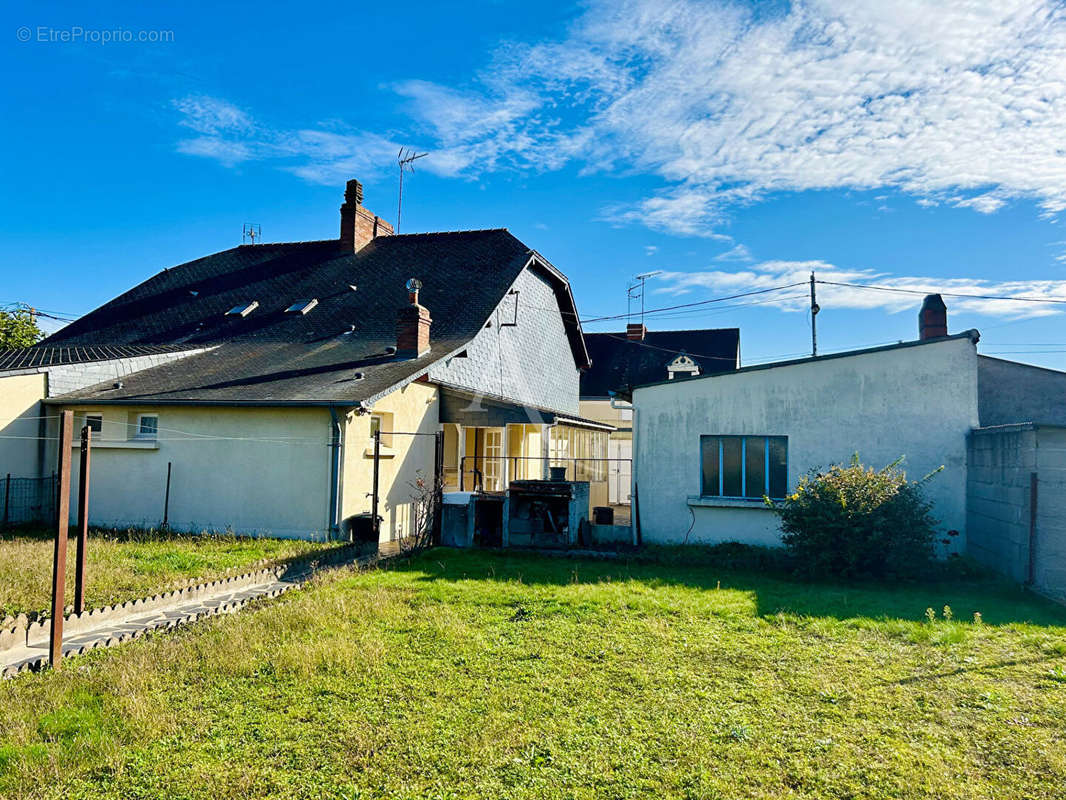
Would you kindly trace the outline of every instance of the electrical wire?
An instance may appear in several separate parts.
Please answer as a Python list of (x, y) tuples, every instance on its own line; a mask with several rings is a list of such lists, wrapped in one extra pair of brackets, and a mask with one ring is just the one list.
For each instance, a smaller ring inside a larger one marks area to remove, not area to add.
[[(1021, 302), (1061, 304), (1066, 304), (1066, 299), (1019, 297), (974, 294), (939, 291), (938, 294), (950, 297)], [(863, 284), (857, 284), (816, 279), (815, 283), (819, 284), (891, 292), (921, 295), (927, 295), (933, 293), (929, 290), (910, 289)]]

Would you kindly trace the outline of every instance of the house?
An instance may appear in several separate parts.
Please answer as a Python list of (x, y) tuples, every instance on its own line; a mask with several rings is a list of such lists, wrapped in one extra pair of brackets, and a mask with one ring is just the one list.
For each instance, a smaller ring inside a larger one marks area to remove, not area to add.
[(513, 478), (543, 477), (551, 456), (588, 443), (611, 427), (579, 417), (579, 375), (589, 361), (568, 280), (559, 270), (504, 229), (393, 235), (389, 224), (364, 207), (361, 184), (348, 181), (338, 240), (243, 245), (167, 269), (83, 317), (29, 350), (0, 354), (0, 434), (7, 434), (0, 472), (39, 477), (54, 469), (58, 411), (73, 409), (77, 430), (87, 424), (94, 432), (90, 521), (107, 526), (158, 526), (164, 518), (174, 529), (225, 530), (293, 537), (338, 536), (371, 506), (374, 431), (380, 431), (380, 509), (382, 539), (400, 538), (412, 530), (414, 485), (434, 472), (437, 432), (442, 432), (445, 487), (502, 491)]
[(580, 412), (582, 416), (614, 426), (615, 430), (609, 434), (607, 485), (593, 484), (593, 505), (611, 505), (627, 516), (630, 503), (632, 446), (632, 406), (620, 396), (635, 386), (678, 377), (715, 374), (734, 370), (740, 365), (739, 328), (649, 331), (643, 323), (630, 323), (624, 332), (585, 333), (585, 341), (592, 365), (582, 373), (580, 384)]
[(926, 484), (942, 532), (958, 531), (953, 547), (1050, 594), (1066, 596), (1066, 373), (980, 356), (977, 330), (948, 335), (946, 307), (938, 294), (927, 297), (920, 314), (919, 339), (881, 347), (747, 367), (723, 374), (653, 382), (633, 389), (635, 454), (634, 483), (639, 493), (639, 525), (642, 541), (661, 543), (738, 541), (766, 545), (780, 544), (777, 516), (765, 506), (764, 497), (783, 498), (806, 472), (846, 461), (856, 452), (867, 465), (884, 466), (900, 458), (912, 480), (944, 468)]

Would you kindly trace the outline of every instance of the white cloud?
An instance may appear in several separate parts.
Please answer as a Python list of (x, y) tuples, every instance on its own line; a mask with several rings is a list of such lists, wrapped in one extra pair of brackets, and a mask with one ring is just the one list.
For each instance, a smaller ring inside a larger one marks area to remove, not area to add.
[(654, 256), (658, 252), (658, 247), (654, 245), (646, 245), (644, 249), (647, 256), (650, 257)]
[[(818, 302), (823, 308), (881, 310), (891, 312), (916, 311), (924, 294), (931, 293), (1036, 298), (1066, 302), (1066, 281), (1038, 280), (994, 281), (964, 278), (942, 278), (927, 276), (896, 276), (870, 269), (852, 269), (839, 267), (824, 261), (789, 261), (775, 260), (763, 262), (738, 271), (711, 270), (692, 272), (665, 272), (656, 279), (661, 284), (656, 293), (679, 295), (699, 290), (711, 296), (723, 296), (746, 291), (799, 284), (794, 289), (781, 291), (782, 300), (772, 301), (773, 294), (760, 298), (787, 311), (807, 311), (810, 301), (802, 294), (813, 270), (820, 282), (817, 287)], [(965, 311), (991, 316), (1016, 317), (1045, 316), (1064, 312), (1066, 306), (1054, 303), (984, 299), (976, 297), (944, 297), (950, 311)], [(836, 285), (832, 283), (873, 285), (907, 292), (885, 291)]]
[[(663, 184), (655, 195), (619, 201), (603, 211), (604, 219), (686, 235), (709, 235), (721, 229), (734, 209), (774, 192), (831, 189), (893, 189), (911, 194), (921, 205), (950, 204), (990, 214), (1018, 197), (1036, 200), (1050, 216), (1066, 209), (1066, 153), (1061, 133), (1066, 127), (1066, 7), (1055, 0), (799, 0), (779, 9), (695, 0), (593, 0), (556, 42), (507, 43), (464, 88), (411, 79), (391, 86), (412, 119), (414, 139), (434, 152), (423, 167), (439, 174), (469, 177), (500, 170), (552, 170), (572, 162), (585, 172), (654, 174)], [(227, 102), (199, 96), (176, 101), (184, 123), (199, 135), (180, 144), (181, 150), (231, 163), (252, 159), (290, 159), (292, 171), (310, 180), (332, 180), (338, 170), (374, 165), (392, 142), (358, 131), (330, 135), (321, 130), (269, 130)], [(327, 147), (313, 138), (334, 135)]]
[(383, 137), (365, 132), (339, 132), (324, 128), (286, 130), (260, 124), (250, 114), (222, 99), (201, 95), (195, 95), (174, 100), (172, 106), (181, 114), (180, 124), (196, 132), (197, 136), (180, 140), (177, 145), (178, 152), (215, 159), (226, 166), (234, 166), (243, 162), (269, 160), (277, 162), (280, 167), (310, 182), (334, 184), (356, 175), (366, 176), (379, 173), (385, 166), (392, 166), (399, 145)]
[(733, 261), (744, 262), (749, 262), (754, 260), (748, 247), (742, 244), (737, 244), (732, 248), (714, 257), (714, 261), (723, 262)]
[[(509, 69), (492, 71), (492, 91), (509, 109), (525, 109), (527, 136), (514, 138), (514, 154), (558, 147), (559, 160), (580, 157), (586, 170), (619, 168), (655, 173), (671, 184), (655, 197), (607, 208), (607, 218), (682, 234), (702, 234), (717, 227), (730, 208), (776, 191), (892, 187), (912, 194), (924, 204), (950, 203), (990, 214), (1014, 198), (1034, 198), (1051, 214), (1066, 208), (1066, 153), (1059, 134), (1066, 124), (1066, 9), (1052, 0), (977, 0), (965, 4), (916, 0), (801, 0), (780, 13), (688, 0), (594, 2), (562, 41), (531, 46), (504, 60)], [(511, 142), (494, 139), (496, 131), (522, 129), (523, 120), (512, 115), (485, 137), (499, 159)], [(544, 131), (533, 119), (550, 107), (569, 124)], [(566, 133), (583, 141), (576, 149)]]

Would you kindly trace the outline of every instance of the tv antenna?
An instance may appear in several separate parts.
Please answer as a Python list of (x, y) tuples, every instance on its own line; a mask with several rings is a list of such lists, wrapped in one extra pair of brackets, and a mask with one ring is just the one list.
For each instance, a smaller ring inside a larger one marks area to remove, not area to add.
[(254, 245), (258, 239), (261, 239), (261, 225), (254, 223), (246, 223), (243, 225), (242, 238), (242, 243)]
[(640, 324), (644, 324), (645, 297), (645, 284), (648, 279), (662, 274), (661, 270), (654, 271), (640, 274), (634, 277), (632, 281), (627, 287), (627, 323), (631, 323), (633, 313), (632, 309), (633, 301), (638, 298), (640, 299)]
[(400, 227), (402, 207), (403, 182), (403, 178), (405, 171), (414, 172), (413, 162), (428, 155), (428, 153), (417, 153), (410, 148), (405, 148), (401, 147), (397, 156), (397, 161), (399, 169), (399, 188), (397, 221), (395, 233), (400, 233)]

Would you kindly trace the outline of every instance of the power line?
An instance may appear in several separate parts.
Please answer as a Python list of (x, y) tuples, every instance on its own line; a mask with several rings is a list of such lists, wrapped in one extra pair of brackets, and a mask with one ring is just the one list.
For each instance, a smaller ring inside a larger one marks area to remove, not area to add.
[[(644, 313), (649, 315), (654, 313), (701, 306), (751, 296), (777, 291), (806, 284), (806, 280), (794, 283), (773, 287), (749, 291), (722, 297), (648, 310)], [(626, 318), (629, 314), (617, 314), (579, 320), (582, 324)]]
[[(1039, 303), (1066, 304), (1066, 299), (1019, 297), (988, 295), (939, 291), (938, 294), (949, 297)], [(903, 288), (830, 281), (819, 279), (815, 283), (828, 285), (891, 292), (921, 295), (934, 293), (930, 290), (907, 289)]]

